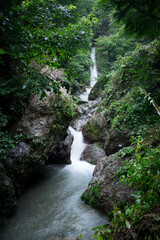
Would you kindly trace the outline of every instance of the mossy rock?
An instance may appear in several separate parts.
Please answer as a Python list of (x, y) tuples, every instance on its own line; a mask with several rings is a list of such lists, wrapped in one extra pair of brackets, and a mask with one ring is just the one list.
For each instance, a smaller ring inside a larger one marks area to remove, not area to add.
[(90, 162), (88, 163), (95, 164), (96, 166), (97, 161), (103, 157), (105, 157), (105, 152), (103, 148), (101, 147), (99, 143), (93, 143), (95, 144), (90, 144), (86, 146), (85, 150), (83, 151), (82, 156), (81, 158), (85, 161)]
[(103, 131), (99, 125), (96, 120), (92, 119), (90, 120), (83, 126), (82, 130), (85, 140), (89, 142), (89, 143), (93, 143), (96, 142), (101, 141), (101, 140), (103, 136), (102, 131), (103, 133)]
[(120, 158), (117, 154), (113, 154), (108, 157), (105, 157), (98, 161), (98, 162), (94, 171), (93, 177), (87, 189), (82, 195), (82, 199), (85, 203), (97, 208), (103, 209), (106, 212), (113, 210), (116, 204), (120, 202), (129, 201), (127, 200), (131, 199), (130, 190), (128, 186), (123, 184), (124, 183), (119, 183), (119, 178), (120, 177), (116, 176), (116, 172), (122, 167), (123, 163), (122, 158)]
[(105, 88), (105, 86), (108, 81), (108, 79), (104, 78), (99, 78), (95, 85), (94, 86), (91, 90), (91, 91), (88, 98), (90, 100), (94, 100), (98, 98), (99, 96), (100, 98), (101, 93)]

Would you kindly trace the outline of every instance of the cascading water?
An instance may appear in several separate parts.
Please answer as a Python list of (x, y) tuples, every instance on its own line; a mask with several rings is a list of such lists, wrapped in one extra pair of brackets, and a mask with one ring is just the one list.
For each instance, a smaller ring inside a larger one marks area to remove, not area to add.
[(98, 74), (97, 73), (96, 63), (95, 54), (95, 49), (93, 46), (91, 54), (91, 59), (93, 63), (93, 66), (90, 67), (90, 86), (85, 89), (87, 90), (78, 97), (80, 97), (82, 101), (86, 101), (87, 103), (88, 99), (88, 96), (92, 88), (95, 84), (97, 79)]
[(91, 66), (90, 75), (91, 73), (90, 80), (91, 78), (90, 83), (90, 87), (92, 88), (95, 84), (98, 76), (97, 71), (96, 63), (95, 54), (95, 48), (92, 48), (91, 57), (91, 58), (93, 62), (93, 66)]
[(74, 138), (71, 149), (71, 158), (72, 164), (60, 169), (58, 166), (43, 166), (42, 170), (42, 174), (38, 180), (23, 194), (19, 200), (18, 207), (16, 215), (11, 218), (6, 226), (2, 230), (0, 236), (0, 240), (48, 240), (58, 236), (63, 237), (68, 236), (79, 235), (82, 231), (83, 240), (90, 240), (93, 233), (92, 228), (99, 225), (106, 223), (107, 219), (105, 215), (85, 204), (81, 201), (80, 197), (87, 187), (88, 184), (92, 177), (92, 174), (95, 166), (80, 160), (81, 155), (85, 147), (82, 132), (74, 130), (71, 126), (69, 129)]

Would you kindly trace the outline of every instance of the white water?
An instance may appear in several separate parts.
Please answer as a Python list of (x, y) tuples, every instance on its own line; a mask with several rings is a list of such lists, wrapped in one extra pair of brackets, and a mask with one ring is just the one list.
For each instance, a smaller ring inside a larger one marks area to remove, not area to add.
[(71, 158), (72, 164), (66, 167), (64, 170), (67, 170), (72, 172), (76, 174), (79, 173), (83, 176), (81, 177), (85, 177), (84, 175), (91, 180), (92, 174), (95, 167), (94, 165), (89, 164), (89, 163), (84, 161), (80, 161), (80, 158), (82, 153), (85, 148), (86, 144), (84, 143), (83, 136), (81, 131), (77, 131), (75, 130), (71, 127), (69, 127), (69, 129), (74, 138), (74, 140), (72, 144), (71, 151)]
[(43, 166), (42, 171), (37, 180), (23, 195), (19, 200), (17, 212), (14, 217), (11, 218), (6, 226), (2, 230), (0, 236), (0, 240), (48, 240), (56, 236), (64, 237), (68, 236), (79, 235), (82, 230), (83, 240), (90, 240), (93, 233), (92, 228), (107, 222), (107, 217), (103, 214), (87, 205), (82, 202), (80, 197), (87, 187), (90, 180), (91, 180), (93, 171), (95, 166), (80, 160), (81, 155), (86, 145), (84, 142), (82, 132), (74, 130), (71, 126), (69, 129), (74, 138), (74, 140), (71, 149), (71, 158), (72, 164), (60, 169), (58, 166)]
[(95, 48), (92, 48), (91, 57), (91, 58), (93, 62), (93, 68), (92, 66), (90, 71), (91, 75), (90, 80), (91, 78), (90, 84), (91, 88), (94, 86), (97, 80), (98, 75), (97, 70), (96, 64), (95, 53)]
[(88, 87), (86, 88), (86, 92), (82, 93), (79, 97), (80, 97), (82, 101), (88, 101), (88, 96), (92, 88), (95, 84), (97, 80), (98, 75), (97, 72), (96, 62), (95, 55), (95, 49), (93, 46), (91, 54), (91, 59), (93, 63), (93, 66), (90, 67), (90, 87)]

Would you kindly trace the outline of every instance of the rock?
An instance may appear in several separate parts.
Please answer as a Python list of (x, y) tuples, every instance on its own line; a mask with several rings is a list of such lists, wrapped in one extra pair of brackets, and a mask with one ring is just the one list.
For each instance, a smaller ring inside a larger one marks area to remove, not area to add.
[(99, 78), (97, 82), (95, 84), (91, 90), (89, 95), (88, 98), (88, 99), (93, 101), (94, 100), (98, 98), (102, 93), (102, 92), (105, 88), (105, 86), (108, 80), (107, 78)]
[(10, 215), (15, 211), (16, 207), (16, 199), (15, 192), (12, 180), (5, 174), (4, 168), (2, 164), (0, 164), (0, 214), (1, 212), (0, 221), (0, 225), (3, 220), (3, 218)]
[[(9, 152), (8, 158), (5, 162), (5, 165), (17, 186), (21, 186), (23, 181), (23, 188), (25, 185), (25, 183), (28, 177), (30, 178), (32, 174), (36, 171), (39, 166), (44, 164), (48, 159), (50, 155), (61, 148), (61, 153), (57, 153), (57, 156), (64, 158), (62, 163), (68, 163), (69, 159), (69, 143), (67, 143), (67, 138), (64, 142), (64, 140), (67, 134), (67, 129), (72, 118), (67, 112), (65, 113), (63, 108), (63, 113), (61, 113), (61, 106), (65, 107), (65, 105), (69, 99), (69, 95), (64, 100), (64, 96), (54, 96), (54, 93), (48, 93), (48, 97), (47, 95), (42, 102), (37, 96), (32, 96), (27, 109), (25, 113), (22, 117), (14, 127), (14, 133), (18, 134), (22, 134), (24, 139), (13, 149)], [(56, 105), (57, 101), (61, 103), (60, 107)], [(67, 107), (68, 110), (68, 104)]]
[(113, 210), (115, 205), (122, 202), (127, 201), (131, 198), (130, 194), (130, 190), (128, 186), (123, 184), (124, 183), (119, 183), (119, 179), (115, 175), (116, 171), (120, 169), (123, 164), (122, 160), (118, 157), (117, 153), (113, 155), (108, 156), (110, 157), (105, 157), (98, 161), (96, 167), (94, 171), (92, 180), (89, 184), (88, 189), (83, 193), (82, 198), (85, 202), (93, 207), (101, 208), (102, 209), (106, 212)]
[[(6, 197), (1, 199), (2, 212), (0, 215), (5, 215), (5, 213), (9, 215), (10, 209), (15, 209), (16, 201), (15, 196), (19, 196), (24, 189), (26, 185), (34, 175), (38, 168), (46, 162), (51, 154), (56, 151), (61, 151), (56, 155), (58, 156), (57, 163), (62, 163), (66, 164), (70, 163), (70, 152), (69, 154), (71, 139), (66, 138), (67, 134), (67, 130), (72, 119), (74, 115), (73, 111), (77, 111), (76, 107), (72, 103), (70, 96), (65, 91), (59, 96), (55, 96), (53, 92), (49, 92), (46, 97), (41, 101), (37, 96), (33, 95), (31, 97), (27, 108), (23, 116), (19, 120), (12, 128), (12, 134), (15, 135), (20, 134), (22, 136), (17, 146), (8, 153), (8, 157), (3, 162), (5, 173), (1, 177), (2, 194)], [(5, 186), (6, 181), (9, 184), (8, 189)], [(4, 202), (8, 199), (8, 205)]]
[(126, 129), (127, 130), (122, 131), (118, 131), (115, 129), (112, 130), (110, 124), (106, 123), (105, 117), (103, 120), (103, 118), (99, 119), (98, 116), (94, 115), (93, 114), (92, 118), (87, 121), (83, 127), (82, 130), (84, 137), (86, 143), (92, 143), (99, 142), (100, 144), (104, 149), (107, 156), (108, 156), (117, 152), (122, 148), (130, 145), (130, 141), (129, 140), (131, 136), (131, 135), (130, 131)]
[(86, 161), (92, 164), (96, 165), (99, 160), (104, 157), (105, 157), (105, 151), (97, 144), (99, 143), (95, 143), (93, 144), (87, 145), (85, 149), (82, 154), (82, 160)]
[(115, 130), (112, 130), (110, 134), (109, 134), (107, 139), (104, 145), (106, 155), (109, 156), (107, 155), (113, 154), (119, 151), (121, 148), (129, 146), (131, 144), (129, 140), (131, 136), (130, 135), (129, 131), (128, 130), (124, 130), (126, 131), (120, 133)]
[(73, 138), (71, 134), (69, 133), (67, 137), (66, 136), (65, 140), (60, 142), (59, 144), (53, 151), (47, 162), (54, 164), (71, 164), (70, 153), (71, 149), (71, 145), (73, 141)]
[(85, 141), (90, 143), (99, 142), (103, 141), (103, 129), (101, 129), (101, 127), (96, 120), (92, 118), (93, 119), (91, 119), (83, 126), (82, 130)]

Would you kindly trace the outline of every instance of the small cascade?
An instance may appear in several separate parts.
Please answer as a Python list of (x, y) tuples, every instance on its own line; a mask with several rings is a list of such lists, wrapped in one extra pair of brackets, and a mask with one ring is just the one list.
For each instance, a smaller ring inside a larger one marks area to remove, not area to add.
[(83, 138), (82, 132), (74, 130), (70, 125), (69, 129), (71, 133), (74, 138), (74, 140), (72, 144), (71, 151), (71, 158), (72, 164), (73, 164), (78, 161), (79, 161), (82, 153), (85, 148), (86, 144), (84, 143)]
[(71, 160), (72, 164), (65, 167), (64, 170), (65, 171), (69, 171), (73, 173), (71, 174), (75, 174), (79, 173), (81, 178), (84, 177), (91, 180), (92, 174), (95, 167), (95, 166), (88, 163), (89, 162), (82, 161), (80, 160), (82, 152), (83, 152), (86, 146), (86, 145), (84, 142), (83, 136), (81, 131), (78, 131), (74, 130), (70, 125), (69, 129), (74, 139), (71, 148)]
[[(107, 219), (106, 215), (87, 205), (81, 200), (81, 194), (85, 191), (92, 176), (95, 166), (80, 160), (83, 151), (86, 145), (84, 142), (83, 136), (81, 131), (77, 131), (70, 126), (69, 130), (74, 139), (71, 148), (71, 158), (72, 164), (68, 165), (63, 168), (51, 165), (47, 166), (43, 166), (43, 175), (38, 178), (37, 183), (33, 183), (33, 186), (24, 193), (19, 200), (18, 207), (16, 214), (9, 220), (7, 225), (3, 229), (0, 235), (0, 240), (10, 240), (8, 239), (17, 240), (47, 240), (55, 237), (78, 236), (82, 231), (83, 240), (90, 240), (93, 234), (92, 228), (106, 223)], [(79, 130), (83, 123), (78, 119), (77, 123)], [(91, 77), (93, 82), (90, 84), (93, 86), (96, 78)], [(95, 51), (93, 48), (92, 55), (92, 60)], [(95, 67), (91, 68), (94, 72)], [(91, 70), (91, 75), (95, 75), (94, 74)], [(87, 102), (88, 100), (88, 94), (87, 96)]]
[(95, 84), (97, 80), (98, 75), (97, 70), (96, 64), (95, 53), (95, 49), (93, 46), (91, 54), (91, 59), (93, 63), (93, 66), (90, 67), (90, 87), (87, 87), (85, 92), (80, 95), (79, 97), (80, 97), (82, 101), (86, 102), (88, 101), (88, 97), (90, 92), (92, 88)]

